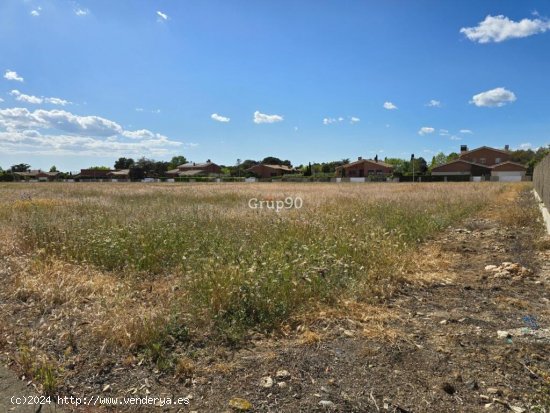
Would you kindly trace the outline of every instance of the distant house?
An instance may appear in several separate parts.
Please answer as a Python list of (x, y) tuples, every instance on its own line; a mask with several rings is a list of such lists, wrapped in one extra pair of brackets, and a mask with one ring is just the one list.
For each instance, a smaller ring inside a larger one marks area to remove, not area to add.
[(48, 181), (54, 181), (59, 178), (60, 172), (47, 172), (40, 170), (32, 170), (24, 172), (14, 172), (15, 180), (24, 180), (29, 181), (27, 180)]
[(80, 173), (73, 177), (75, 180), (84, 181), (89, 181), (104, 180), (111, 179), (109, 175), (117, 170), (105, 169), (81, 169)]
[(488, 180), (499, 181), (524, 181), (527, 168), (520, 164), (511, 161), (511, 155), (507, 144), (504, 150), (484, 146), (469, 151), (466, 145), (461, 145), (461, 151), (458, 159), (433, 168), (431, 174), (435, 176), (461, 176), (468, 177), (474, 181)]
[(185, 164), (180, 165), (175, 169), (166, 172), (167, 177), (201, 176), (207, 176), (213, 174), (221, 174), (221, 167), (212, 162), (209, 158), (205, 163), (201, 163), (189, 162)]
[(268, 178), (280, 176), (287, 174), (291, 174), (296, 172), (296, 170), (286, 165), (257, 164), (245, 170), (248, 172), (250, 172), (261, 178)]
[(393, 166), (378, 160), (377, 158), (373, 159), (364, 159), (359, 156), (357, 161), (337, 167), (336, 170), (336, 176), (341, 177), (350, 177), (348, 178), (356, 177), (379, 176), (387, 176), (393, 174)]

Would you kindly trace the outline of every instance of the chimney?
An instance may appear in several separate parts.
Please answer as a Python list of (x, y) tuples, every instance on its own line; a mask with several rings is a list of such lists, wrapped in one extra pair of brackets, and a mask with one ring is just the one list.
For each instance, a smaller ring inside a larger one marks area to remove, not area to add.
[(210, 163), (211, 163), (211, 160), (209, 159), (205, 162)]
[(509, 151), (509, 146), (507, 143), (504, 148), (506, 150), (504, 151)]
[(460, 147), (460, 151), (461, 153), (469, 151), (468, 150), (468, 149), (467, 145), (461, 145)]
[(362, 158), (360, 155), (358, 158), (358, 161), (361, 161), (362, 159)]

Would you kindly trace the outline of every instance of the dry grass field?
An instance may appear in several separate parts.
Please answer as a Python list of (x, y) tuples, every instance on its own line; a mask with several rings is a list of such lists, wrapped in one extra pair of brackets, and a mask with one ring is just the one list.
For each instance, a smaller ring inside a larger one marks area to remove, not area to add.
[[(380, 184), (358, 185), (350, 184), (55, 184), (0, 184), (0, 230), (3, 286), (0, 298), (18, 303), (18, 310), (0, 311), (0, 348), (5, 348), (23, 373), (37, 382), (46, 393), (68, 392), (83, 371), (119, 368), (147, 364), (155, 374), (179, 378), (184, 383), (193, 376), (197, 355), (201, 348), (237, 348), (257, 334), (280, 334), (322, 308), (324, 315), (355, 303), (365, 306), (386, 302), (419, 266), (444, 265), (445, 257), (434, 253), (419, 257), (419, 249), (440, 232), (486, 209), (498, 199), (514, 198), (524, 186), (488, 183)], [(302, 199), (303, 207), (280, 210), (250, 208), (249, 199), (283, 201), (289, 197)], [(531, 212), (510, 205), (500, 219), (514, 225), (535, 219)], [(318, 342), (319, 334), (307, 330), (300, 340), (310, 344)], [(380, 327), (390, 340), (391, 330)], [(390, 317), (391, 310), (384, 310), (384, 317)]]

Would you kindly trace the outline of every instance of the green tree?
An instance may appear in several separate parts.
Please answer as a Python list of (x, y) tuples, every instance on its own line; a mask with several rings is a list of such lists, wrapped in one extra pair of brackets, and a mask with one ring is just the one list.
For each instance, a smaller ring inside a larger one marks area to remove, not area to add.
[(393, 172), (395, 175), (405, 175), (411, 172), (412, 171), (411, 164), (410, 162), (403, 159), (397, 158), (385, 158), (385, 163), (386, 163), (393, 166), (394, 167)]
[(114, 168), (118, 170), (123, 169), (129, 169), (133, 166), (135, 162), (132, 158), (130, 158), (120, 157), (114, 164)]
[(55, 165), (53, 165), (49, 170), (49, 172), (58, 172), (58, 171)]
[(431, 168), (442, 165), (446, 163), (447, 163), (447, 156), (442, 152), (437, 153), (432, 159), (432, 161), (430, 167)]
[(285, 165), (289, 167), (292, 167), (292, 163), (288, 160), (282, 160), (276, 157), (269, 156), (265, 158), (259, 163), (265, 164), (276, 165)]
[(169, 162), (157, 161), (152, 159), (148, 159), (143, 157), (136, 162), (135, 166), (143, 170), (145, 177), (152, 178), (163, 177), (168, 169)]
[(180, 156), (176, 156), (172, 157), (172, 158), (168, 165), (168, 169), (175, 169), (179, 166), (184, 164), (187, 163), (187, 159), (182, 155), (178, 155)]
[(30, 170), (30, 165), (24, 163), (20, 163), (22, 164), (12, 165), (11, 168), (10, 168), (12, 172), (26, 172)]
[(459, 154), (455, 152), (453, 152), (448, 155), (447, 156), (447, 162), (450, 162), (459, 159)]
[(250, 168), (251, 167), (260, 164), (256, 161), (252, 160), (247, 159), (249, 160), (244, 160), (241, 164), (242, 171)]

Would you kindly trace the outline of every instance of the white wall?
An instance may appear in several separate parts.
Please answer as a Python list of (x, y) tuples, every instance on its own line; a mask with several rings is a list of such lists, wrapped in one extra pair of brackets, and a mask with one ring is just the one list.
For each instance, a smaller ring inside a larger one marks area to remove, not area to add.
[(455, 175), (470, 175), (470, 172), (432, 172), (432, 175), (436, 176)]
[(525, 171), (492, 171), (491, 175), (493, 176), (504, 177), (513, 176), (517, 176), (521, 177), (525, 176)]

